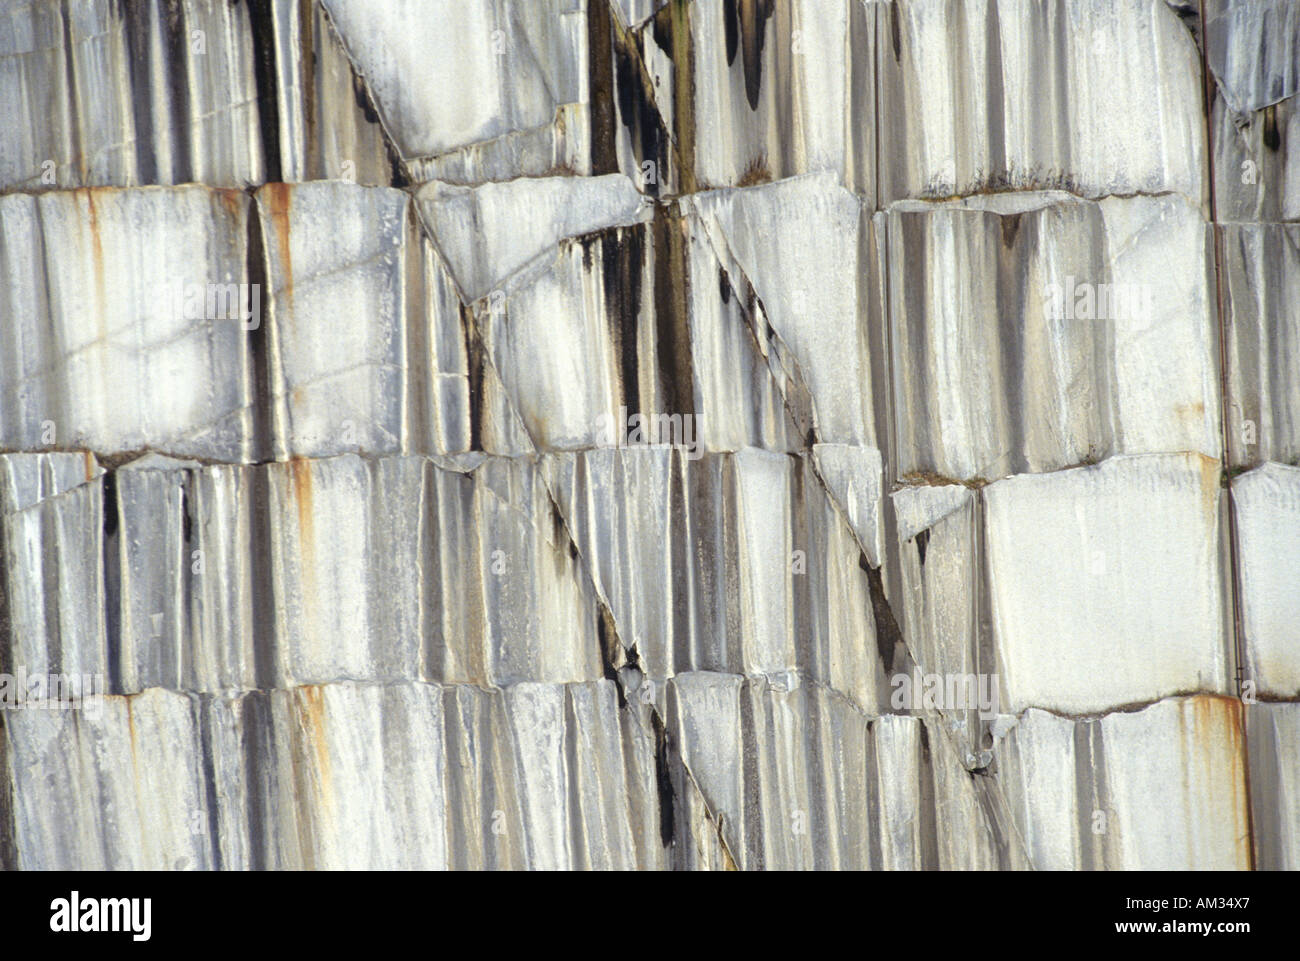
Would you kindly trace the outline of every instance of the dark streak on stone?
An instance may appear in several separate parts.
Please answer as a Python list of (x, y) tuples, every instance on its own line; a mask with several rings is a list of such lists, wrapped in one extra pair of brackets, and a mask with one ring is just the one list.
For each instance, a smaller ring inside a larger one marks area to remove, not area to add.
[[(583, 800), (580, 791), (569, 789), (567, 793), (569, 830), (568, 845), (573, 865), (589, 869), (591, 865), (583, 814)], [(578, 751), (579, 728), (580, 722), (572, 689), (564, 691), (564, 754), (566, 769), (572, 772), (580, 770)]]
[(751, 110), (757, 110), (762, 80), (762, 53), (765, 42), (767, 21), (775, 12), (775, 0), (740, 0), (740, 25), (744, 74), (747, 100)]
[(278, 519), (270, 509), (271, 472), (263, 468), (249, 471), (247, 479), (251, 512), (251, 549), (250, 553), (251, 609), (253, 616), (254, 675), (256, 687), (263, 690), (276, 688), (275, 651), (276, 640), (274, 612), (279, 610), (271, 566), (273, 540)]
[[(71, 111), (75, 117), (79, 115), (79, 108), (73, 55), (75, 50), (71, 35), (70, 16), (68, 8), (68, 0), (60, 0), (60, 17), (64, 55), (65, 79), (68, 95), (72, 102)], [(72, 153), (73, 159), (77, 161), (82, 183), (87, 179), (86, 172), (88, 158), (84, 154), (84, 147), (81, 141), (80, 132), (81, 124), (75, 120), (69, 124)]]
[(119, 520), (117, 507), (115, 474), (111, 471), (103, 474), (103, 498), (104, 504), (103, 531), (105, 540), (115, 535), (119, 527)]
[(169, 123), (173, 136), (169, 139), (173, 156), (172, 179), (176, 184), (197, 180), (191, 153), (189, 130), (191, 111), (188, 74), (189, 46), (184, 11), (179, 0), (166, 0), (164, 18), (166, 37), (165, 51), (168, 92)]
[(692, 0), (672, 0), (654, 15), (653, 34), (656, 43), (674, 64), (673, 89), (673, 137), (677, 150), (677, 189), (682, 195), (696, 192), (695, 167), (695, 84), (693, 54), (690, 24)]
[(102, 506), (102, 540), (101, 544), (104, 599), (103, 621), (105, 634), (107, 674), (106, 687), (107, 693), (122, 693), (120, 601), (120, 562), (117, 549), (120, 524), (115, 472), (109, 471), (102, 476), (101, 492)]
[[(139, 182), (143, 184), (153, 184), (158, 182), (157, 158), (154, 149), (155, 136), (149, 84), (132, 82), (131, 88), (132, 117), (135, 135), (135, 156)], [(133, 77), (137, 67), (147, 72), (147, 61), (149, 46), (147, 7), (126, 0), (119, 0), (119, 14), (124, 23), (124, 33)]]
[(675, 793), (673, 788), (669, 758), (670, 743), (664, 725), (657, 712), (651, 711), (651, 720), (655, 737), (655, 761), (660, 821), (660, 837), (663, 848), (667, 848), (672, 844), (674, 831), (675, 809)]
[(610, 613), (602, 604), (597, 611), (597, 637), (602, 666), (602, 676), (612, 682), (617, 693), (619, 708), (627, 707), (627, 700), (616, 665), (622, 660), (619, 639)]
[(617, 99), (620, 121), (630, 134), (633, 154), (637, 165), (634, 179), (641, 183), (642, 165), (647, 160), (654, 164), (652, 181), (645, 181), (644, 186), (649, 195), (659, 198), (670, 157), (670, 136), (654, 100), (650, 81), (641, 68), (636, 53), (626, 48), (622, 40), (616, 42), (614, 50), (618, 95)]
[(411, 187), (411, 179), (407, 176), (405, 166), (388, 139), (384, 138), (385, 149), (389, 160), (389, 177), (391, 186), (400, 189)]
[(484, 396), (485, 350), (476, 334), (473, 320), (469, 308), (462, 304), (459, 309), (462, 331), (465, 338), (468, 372), (470, 435), (470, 451), (483, 451), (482, 431)]
[(196, 719), (200, 740), (200, 757), (204, 780), (205, 800), (205, 813), (207, 817), (207, 836), (210, 845), (211, 869), (219, 871), (223, 869), (220, 830), (218, 780), (215, 767), (212, 733), (215, 724), (212, 715), (213, 698), (201, 697), (198, 701), (199, 715)]
[(930, 537), (930, 530), (927, 529), (920, 532), (916, 535), (915, 540), (918, 551), (920, 565), (924, 568), (928, 544)]
[(687, 257), (680, 219), (674, 203), (671, 212), (667, 205), (656, 205), (653, 224), (654, 238), (653, 249), (655, 276), (654, 290), (656, 335), (656, 353), (666, 412), (694, 416), (694, 379), (688, 305)]
[[(984, 25), (987, 56), (983, 65), (987, 94), (984, 124), (988, 131), (1003, 131), (1007, 128), (1004, 113), (1005, 94), (1004, 87), (1004, 69), (1002, 59), (1002, 32), (997, 4), (990, 4)], [(1001, 136), (990, 136), (988, 140), (988, 162), (991, 173), (999, 179), (1006, 179), (1007, 166), (1005, 138)], [(957, 36), (973, 34), (974, 29), (968, 26), (967, 31), (958, 32)], [(1015, 215), (1013, 230), (1018, 226), (1019, 216)], [(1006, 228), (1005, 218), (1002, 225)], [(959, 7), (965, 14), (964, 7)]]
[[(14, 785), (9, 758), (9, 744), (4, 712), (0, 710), (0, 871), (14, 871), (18, 869), (18, 861), (13, 793)], [(0, 640), (4, 639), (6, 635), (0, 634)], [(4, 586), (0, 583), (0, 593)]]
[(733, 66), (739, 45), (739, 24), (737, 6), (737, 0), (724, 0), (723, 5), (724, 29), (727, 63), (728, 67)]
[(584, 260), (588, 260), (591, 244), (600, 244), (603, 297), (615, 354), (619, 357), (622, 397), (630, 412), (640, 412), (638, 333), (645, 251), (645, 227), (637, 226), (604, 231), (592, 238), (583, 238)]
[(688, 533), (691, 519), (690, 510), (691, 498), (687, 488), (690, 481), (690, 463), (680, 448), (673, 448), (670, 457), (669, 496), (669, 555), (671, 559), (670, 574), (671, 580), (670, 609), (672, 613), (671, 627), (672, 633), (669, 665), (690, 665), (690, 642), (693, 626), (690, 604), (692, 575), (697, 560), (691, 549), (692, 540)]
[[(183, 542), (187, 545), (191, 543), (192, 537), (192, 517), (189, 508), (189, 500), (186, 488), (183, 483), (180, 489), (180, 507), (182, 518), (182, 530)], [(186, 477), (190, 476), (187, 470)]]
[(361, 112), (366, 123), (377, 126), (380, 122), (380, 118), (377, 109), (371, 101), (364, 83), (361, 77), (354, 72), (351, 79), (355, 105)]
[(890, 17), (890, 28), (892, 49), (896, 63), (901, 62), (901, 34), (900, 15), (898, 0), (892, 0), (889, 13)]
[(244, 764), (243, 779), (245, 793), (249, 864), (250, 870), (265, 870), (269, 867), (265, 823), (267, 819), (267, 794), (272, 786), (266, 783), (270, 768), (264, 768), (262, 757), (274, 757), (273, 728), (271, 723), (269, 697), (263, 692), (253, 692), (242, 698), (241, 737)]
[(664, 5), (652, 18), (648, 24), (651, 30), (651, 35), (656, 46), (667, 55), (670, 61), (676, 62), (672, 40), (672, 23), (669, 5)]
[(887, 674), (892, 674), (896, 651), (903, 643), (902, 633), (885, 595), (880, 567), (873, 568), (867, 563), (865, 555), (860, 555), (859, 566), (866, 570), (871, 597), (878, 654)]
[(380, 130), (381, 138), (389, 164), (389, 174), (391, 187), (405, 188), (411, 185), (402, 160), (395, 146), (383, 131), (380, 115), (361, 76), (353, 71), (352, 82), (355, 104), (362, 113), (366, 122)]
[(1272, 152), (1278, 151), (1281, 141), (1277, 120), (1277, 105), (1273, 104), (1263, 109), (1263, 142), (1266, 148)]
[(765, 807), (760, 789), (759, 747), (758, 742), (761, 727), (757, 716), (758, 710), (753, 698), (744, 696), (746, 683), (742, 682), (740, 702), (741, 753), (741, 836), (737, 840), (738, 849), (745, 859), (746, 870), (761, 871), (767, 869), (767, 853), (762, 846), (749, 840), (763, 837)]
[(607, 0), (590, 0), (587, 6), (588, 74), (590, 97), (591, 151), (590, 160), (592, 176), (619, 172), (615, 138), (612, 48), (612, 25)]
[[(268, 341), (271, 327), (267, 313), (270, 299), (268, 295), (263, 301), (261, 322), (253, 329), (246, 332), (246, 345), (253, 397), (252, 449), (254, 460), (261, 462), (268, 461), (274, 456), (273, 451), (271, 352)], [(248, 204), (246, 256), (247, 281), (265, 292), (271, 289), (268, 283), (268, 267), (261, 226), (260, 205), (255, 202)]]
[(1008, 249), (1013, 249), (1020, 225), (1021, 214), (1017, 213), (1004, 214), (999, 218), (1001, 230), (1003, 246)]
[(318, 58), (315, 49), (315, 43), (317, 23), (314, 0), (298, 0), (298, 22), (300, 38), (299, 54), (301, 67), (300, 76), (304, 123), (303, 127), (304, 151), (309, 166), (313, 158), (319, 162), (314, 176), (322, 178), (328, 177), (328, 172), (324, 169), (323, 158), (318, 154), (312, 158), (311, 152), (318, 142), (316, 134), (316, 121), (317, 99), (316, 79)]
[[(0, 516), (0, 674), (13, 675), (12, 653), (18, 647), (13, 633), (12, 614), (12, 603), (9, 584), (9, 571), (17, 569), (9, 560), (8, 525), (3, 516)], [(0, 721), (4, 717), (0, 711)]]
[(938, 870), (940, 864), (938, 844), (938, 834), (936, 804), (937, 792), (935, 782), (934, 765), (928, 730), (925, 721), (920, 721), (919, 737), (921, 752), (919, 795), (919, 818), (921, 841), (921, 870)]
[(283, 179), (279, 130), (280, 126), (276, 56), (274, 47), (275, 27), (271, 0), (248, 0), (250, 23), (250, 31), (252, 35), (259, 124), (265, 165), (266, 182), (279, 182)]

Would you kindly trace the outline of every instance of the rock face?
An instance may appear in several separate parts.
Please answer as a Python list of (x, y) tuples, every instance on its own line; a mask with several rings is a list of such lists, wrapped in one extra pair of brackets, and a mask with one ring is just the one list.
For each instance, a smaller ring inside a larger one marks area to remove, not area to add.
[(1300, 868), (1300, 2), (1129, 0), (399, 0), (10, 0), (0, 26), (0, 540), (0, 868), (1048, 868)]

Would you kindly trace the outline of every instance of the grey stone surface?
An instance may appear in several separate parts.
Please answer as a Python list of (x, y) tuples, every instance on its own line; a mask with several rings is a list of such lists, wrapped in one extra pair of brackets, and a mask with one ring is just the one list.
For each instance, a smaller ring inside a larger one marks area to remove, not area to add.
[(144, 0), (0, 1), (0, 865), (3, 869), (1293, 869), (1300, 865), (1300, 514), (1297, 2), (1140, 0), (792, 0), (788, 3), (637, 0)]

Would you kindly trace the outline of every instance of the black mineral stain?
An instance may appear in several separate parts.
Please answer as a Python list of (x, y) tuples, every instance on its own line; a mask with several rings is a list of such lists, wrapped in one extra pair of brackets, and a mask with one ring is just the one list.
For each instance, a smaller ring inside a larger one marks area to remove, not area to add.
[(275, 26), (271, 0), (248, 0), (254, 61), (254, 69), (259, 125), (264, 156), (266, 181), (272, 183), (283, 181), (282, 173), (275, 45)]
[(377, 109), (373, 105), (360, 75), (353, 74), (352, 83), (355, 105), (361, 111), (366, 122), (373, 125), (378, 124), (380, 119)]
[(892, 0), (890, 7), (890, 27), (892, 48), (896, 63), (901, 61), (901, 36), (900, 13), (898, 5), (898, 0)]
[[(658, 197), (669, 160), (669, 136), (667, 128), (655, 104), (648, 77), (641, 69), (635, 54), (620, 41), (615, 44), (613, 53), (617, 80), (616, 85), (619, 116), (623, 125), (629, 132), (637, 168), (634, 175), (649, 195)], [(648, 170), (643, 166), (648, 161), (655, 165)]]
[(871, 568), (864, 555), (860, 555), (859, 566), (866, 571), (870, 590), (878, 654), (887, 674), (892, 674), (896, 649), (903, 641), (900, 628), (886, 598), (880, 568)]
[[(157, 183), (159, 178), (154, 150), (155, 134), (153, 126), (153, 111), (148, 84), (134, 82), (136, 68), (146, 69), (150, 40), (149, 20), (147, 8), (119, 0), (118, 16), (125, 24), (124, 30), (127, 46), (127, 53), (132, 65), (132, 83), (131, 87), (132, 115), (135, 127), (136, 157), (140, 182), (144, 184)], [(69, 65), (73, 58), (68, 57)]]
[(366, 122), (379, 128), (389, 167), (390, 186), (404, 188), (411, 185), (401, 158), (394, 145), (383, 131), (378, 111), (360, 74), (353, 73), (352, 82), (355, 104), (362, 113)]
[(120, 524), (115, 472), (109, 471), (103, 475), (101, 491), (103, 518), (102, 527), (101, 562), (104, 590), (103, 611), (108, 679), (106, 679), (108, 692), (117, 693), (122, 690), (121, 677), (122, 650), (120, 616), (120, 569), (118, 535)]
[(467, 306), (461, 304), (460, 311), (461, 326), (466, 346), (468, 368), (469, 392), (470, 451), (483, 451), (482, 438), (484, 395), (484, 380), (486, 360), (484, 348), (476, 334), (470, 310)]
[(674, 146), (675, 175), (677, 192), (683, 194), (693, 193), (697, 188), (695, 176), (695, 84), (691, 21), (693, 4), (691, 0), (673, 0), (661, 7), (652, 20), (652, 33), (655, 44), (673, 64), (671, 91), (673, 106), (673, 124), (671, 141)]
[(739, 0), (739, 27), (747, 100), (752, 111), (757, 109), (762, 77), (762, 52), (765, 44), (766, 24), (775, 11), (775, 0)]
[(558, 543), (569, 539), (567, 529), (565, 525), (563, 517), (557, 505), (552, 501), (551, 508), (552, 531), (551, 533), (553, 541)]
[[(18, 850), (16, 832), (16, 819), (13, 814), (15, 806), (13, 785), (14, 781), (10, 768), (7, 751), (0, 751), (0, 871), (12, 871), (18, 868)], [(6, 743), (7, 737), (5, 725), (4, 712), (0, 712), (0, 744)]]
[(627, 702), (622, 683), (615, 665), (617, 660), (619, 640), (609, 611), (602, 607), (597, 613), (597, 626), (598, 642), (602, 663), (602, 676), (612, 682), (617, 694), (620, 709), (627, 706)]
[(1275, 152), (1280, 148), (1281, 140), (1277, 120), (1276, 104), (1263, 109), (1263, 144), (1271, 151)]
[(164, 6), (167, 87), (169, 92), (170, 129), (179, 135), (171, 138), (171, 149), (174, 155), (174, 178), (177, 183), (186, 182), (194, 179), (189, 137), (185, 135), (191, 114), (188, 68), (190, 58), (188, 33), (181, 4), (169, 3)]
[(279, 519), (271, 508), (271, 475), (266, 469), (252, 472), (248, 489), (251, 511), (250, 522), (252, 541), (250, 581), (251, 585), (251, 608), (254, 613), (254, 677), (257, 688), (262, 691), (273, 689), (277, 684), (276, 629), (273, 612), (277, 610), (277, 593), (272, 570), (272, 547)]
[(103, 502), (103, 532), (105, 539), (112, 537), (117, 533), (119, 526), (118, 501), (117, 502), (115, 473), (111, 471), (105, 474), (103, 478), (102, 494)]
[[(68, 7), (68, 0), (60, 0), (60, 21), (62, 32), (62, 44), (64, 52), (65, 82), (67, 91), (74, 91), (78, 89), (73, 55), (74, 45), (71, 32), (71, 19)], [(84, 182), (88, 158), (80, 134), (80, 124), (70, 124), (72, 156), (78, 158), (81, 175)]]
[(727, 63), (729, 67), (733, 65), (739, 45), (740, 32), (737, 5), (738, 0), (724, 0), (723, 6), (724, 16), (724, 28)]
[(729, 304), (732, 295), (732, 291), (729, 279), (725, 268), (719, 268), (719, 289), (720, 295), (724, 304)]
[[(13, 669), (12, 659), (15, 647), (11, 639), (13, 635), (9, 579), (6, 573), (0, 573), (0, 674), (12, 676)], [(0, 522), (0, 558), (7, 558), (9, 554), (8, 538), (5, 524)], [(3, 752), (0, 752), (0, 776), (3, 776)], [(0, 819), (0, 830), (3, 830), (4, 821)], [(3, 712), (0, 712), (0, 721), (3, 721)], [(1, 735), (0, 743), (4, 743)], [(12, 783), (7, 780), (3, 784)]]
[(270, 860), (268, 856), (269, 840), (266, 826), (273, 816), (267, 801), (266, 793), (271, 784), (272, 772), (264, 759), (275, 757), (274, 729), (271, 718), (268, 695), (261, 691), (255, 691), (244, 697), (242, 722), (244, 730), (242, 768), (243, 782), (245, 786), (245, 816), (248, 827), (248, 842), (249, 868), (253, 870), (266, 870)]
[(930, 530), (926, 529), (917, 534), (915, 538), (919, 557), (919, 561), (922, 567), (924, 567), (930, 534)]
[(662, 846), (668, 848), (673, 841), (675, 810), (675, 794), (672, 782), (667, 733), (657, 712), (651, 712), (651, 719), (655, 737), (655, 759), (660, 819), (660, 835)]
[(588, 46), (588, 73), (591, 132), (591, 166), (593, 176), (619, 172), (614, 133), (614, 106), (611, 38), (612, 26), (608, 5), (604, 2), (588, 3), (587, 18)]
[[(256, 327), (246, 332), (246, 349), (252, 378), (253, 396), (253, 431), (252, 446), (255, 461), (265, 461), (273, 457), (272, 388), (271, 353), (268, 341), (270, 324), (266, 322), (267, 297), (260, 301), (263, 315)], [(246, 242), (246, 270), (249, 283), (264, 292), (269, 291), (267, 262), (260, 219), (260, 204), (250, 203), (248, 207)]]
[(1170, 3), (1170, 6), (1184, 24), (1194, 30), (1199, 22), (1199, 13), (1194, 3), (1190, 2), (1183, 2), (1178, 4)]
[(623, 397), (630, 412), (640, 412), (638, 332), (642, 293), (642, 278), (645, 259), (645, 227), (637, 226), (603, 232), (597, 240), (585, 241), (584, 258), (589, 256), (589, 244), (598, 242), (600, 246), (604, 303), (611, 328), (611, 336), (620, 364)]
[(1008, 214), (1000, 217), (1002, 238), (1003, 244), (1005, 248), (1010, 249), (1014, 247), (1016, 237), (1020, 228), (1021, 214)]
[(654, 289), (656, 336), (656, 353), (667, 413), (677, 413), (694, 417), (694, 387), (692, 347), (689, 325), (688, 298), (685, 239), (681, 229), (681, 220), (674, 205), (657, 205), (653, 223), (654, 237), (653, 241), (655, 278)]
[(192, 517), (189, 509), (189, 505), (187, 493), (183, 485), (181, 488), (181, 499), (182, 527), (183, 539), (186, 544), (190, 543), (192, 539)]

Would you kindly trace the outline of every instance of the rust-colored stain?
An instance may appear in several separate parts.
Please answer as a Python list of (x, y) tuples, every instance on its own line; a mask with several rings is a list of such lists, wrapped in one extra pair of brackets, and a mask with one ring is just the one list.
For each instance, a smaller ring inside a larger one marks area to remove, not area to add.
[(1201, 506), (1206, 517), (1212, 520), (1217, 513), (1219, 501), (1220, 483), (1222, 464), (1218, 459), (1210, 458), (1200, 454), (1194, 454), (1200, 470)]
[(216, 188), (215, 193), (233, 220), (239, 221), (242, 208), (243, 193), (237, 189), (227, 188)]
[(98, 213), (95, 198), (96, 190), (101, 188), (84, 188), (88, 209), (88, 223), (91, 235), (92, 253), (95, 277), (95, 294), (96, 298), (95, 317), (99, 339), (102, 343), (107, 340), (106, 313), (105, 272), (103, 246), (98, 221)]
[(299, 689), (304, 734), (310, 742), (315, 754), (323, 797), (327, 800), (332, 796), (332, 775), (328, 747), (325, 737), (325, 725), (323, 695), (323, 688), (319, 685), (310, 685)]
[[(309, 577), (314, 569), (314, 497), (310, 461), (304, 458), (295, 456), (289, 462), (292, 478), (293, 490), (298, 522), (301, 558), (304, 577)], [(309, 592), (307, 601), (313, 600), (314, 592)]]
[(293, 273), (290, 240), (291, 185), (282, 183), (271, 183), (264, 187), (276, 237), (278, 250), (284, 272), (283, 293), (287, 303), (291, 303), (293, 295)]
[(765, 155), (759, 155), (750, 161), (737, 184), (740, 187), (747, 187), (771, 182), (773, 178)]
[(88, 450), (83, 453), (85, 481), (89, 482), (93, 479), (94, 463), (94, 459), (92, 455)]
[[(298, 721), (291, 732), (292, 749), (290, 755), (293, 782), (298, 800), (298, 809), (295, 820), (300, 852), (304, 867), (309, 870), (317, 869), (318, 837), (322, 835), (318, 823), (317, 811), (333, 816), (332, 771), (325, 735), (323, 689), (319, 684), (297, 688), (292, 694), (293, 714)], [(310, 773), (303, 765), (314, 754), (315, 759), (317, 791), (313, 791)]]
[(296, 456), (289, 461), (291, 471), (300, 533), (304, 540), (314, 541), (313, 510), (313, 492), (310, 461), (302, 457)]
[[(1201, 777), (1206, 784), (1222, 784), (1226, 777), (1232, 794), (1231, 811), (1225, 813), (1240, 831), (1236, 836), (1239, 848), (1238, 857), (1243, 867), (1249, 864), (1251, 842), (1249, 838), (1243, 729), (1243, 705), (1237, 698), (1216, 694), (1200, 694), (1189, 699), (1192, 712), (1191, 755), (1201, 760), (1203, 771)], [(1213, 760), (1227, 753), (1229, 769), (1218, 770)]]
[(309, 642), (313, 642), (318, 635), (317, 596), (315, 573), (314, 495), (310, 461), (301, 457), (292, 457), (289, 463), (292, 476), (293, 495), (297, 514), (299, 537), (299, 568), (301, 575), (303, 630)]

